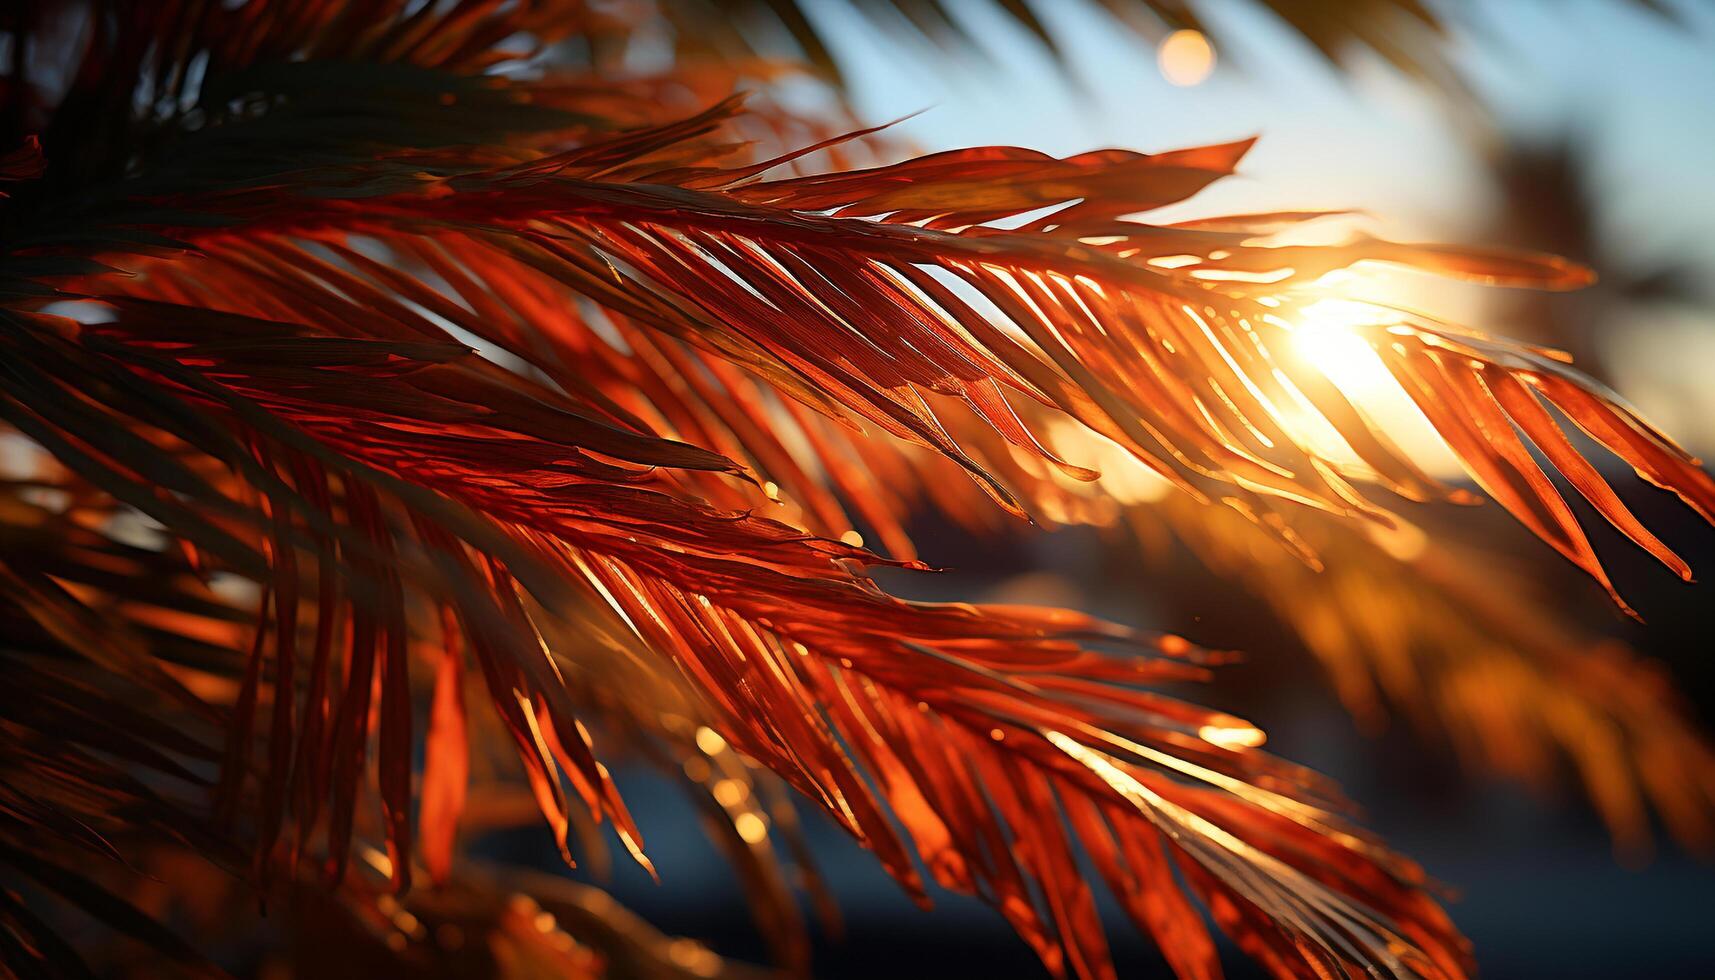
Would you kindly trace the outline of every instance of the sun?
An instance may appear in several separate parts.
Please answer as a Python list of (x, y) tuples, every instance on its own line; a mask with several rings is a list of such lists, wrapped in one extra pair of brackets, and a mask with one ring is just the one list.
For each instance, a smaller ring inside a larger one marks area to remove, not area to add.
[(1392, 380), (1386, 368), (1368, 342), (1359, 335), (1358, 328), (1384, 324), (1389, 320), (1384, 309), (1361, 301), (1337, 298), (1325, 298), (1303, 305), (1293, 318), (1292, 344), (1296, 353), (1319, 369), (1349, 395), (1378, 388), (1392, 388)]
[[(1331, 383), (1425, 471), (1437, 477), (1455, 477), (1464, 471), (1455, 457), (1400, 386), (1365, 333), (1400, 321), (1400, 314), (1386, 305), (1341, 297), (1324, 297), (1299, 306), (1284, 322), (1289, 326), (1292, 352), (1326, 376)], [(1357, 462), (1351, 448), (1314, 412), (1300, 420), (1304, 438), (1326, 458), (1348, 464)]]

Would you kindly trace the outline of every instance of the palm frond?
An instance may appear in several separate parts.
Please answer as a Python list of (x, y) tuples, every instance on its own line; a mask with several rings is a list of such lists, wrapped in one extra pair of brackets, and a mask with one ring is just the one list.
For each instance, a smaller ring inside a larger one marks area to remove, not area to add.
[(1323, 664), (1341, 698), (1362, 726), (1377, 730), (1393, 713), (1430, 736), (1445, 736), (1462, 761), (1476, 771), (1502, 775), (1535, 787), (1553, 786), (1565, 761), (1571, 778), (1590, 798), (1622, 854), (1634, 859), (1649, 850), (1652, 806), (1674, 838), (1697, 853), (1715, 844), (1715, 751), (1671, 686), (1662, 667), (1617, 640), (1579, 629), (1554, 611), (1544, 595), (1490, 551), (1458, 545), (1414, 525), (1376, 535), (1311, 514), (1294, 514), (1291, 524), (1322, 560), (1316, 570), (1264, 539), (1248, 521), (1171, 497), (1130, 509), (1125, 518), (1146, 539), (1159, 540), (1163, 533), (1184, 542), (1224, 579), (1248, 584)]
[[(758, 168), (659, 168), (659, 154), (708, 135), (732, 106), (687, 120), (512, 166), (418, 179), (403, 193), (394, 181), (405, 169), (421, 173), (430, 158), (396, 159), (343, 174), (340, 198), (236, 191), (204, 205), (259, 236), (334, 239), (354, 231), (409, 235), (468, 251), (499, 240), (503, 267), (538, 273), (619, 314), (717, 351), (806, 403), (864, 421), (961, 463), (1005, 508), (1018, 510), (1013, 495), (957, 448), (934, 409), (955, 402), (1030, 452), (1043, 452), (1007, 397), (1058, 409), (1119, 444), (1181, 488), (1204, 498), (1259, 492), (1287, 496), (1351, 517), (1382, 517), (1353, 481), (1370, 478), (1409, 500), (1450, 495), (1392, 446), (1316, 365), (1293, 352), (1294, 310), (1323, 294), (1310, 286), (1321, 275), (1362, 262), (1384, 262), (1493, 283), (1569, 288), (1587, 281), (1583, 269), (1547, 257), (1359, 239), (1337, 246), (1277, 245), (1245, 217), (1171, 228), (1118, 218), (1180, 200), (1230, 171), (1248, 143), (1149, 156), (1113, 151), (1060, 160), (1012, 148), (963, 151), (850, 174), (754, 181)], [(1403, 312), (1377, 308), (1375, 322), (1355, 327), (1480, 485), (1544, 540), (1614, 591), (1578, 523), (1531, 453), (1528, 438), (1605, 518), (1685, 578), (1690, 570), (1625, 509), (1547, 410), (1555, 409), (1655, 484), (1674, 491), (1707, 518), (1715, 501), (1715, 480), (1607, 391), (1551, 356)], [(337, 268), (326, 274), (378, 294), (401, 287), (401, 277), (358, 255), (359, 278)], [(1315, 452), (1309, 432), (1320, 421), (1334, 428), (1361, 461), (1357, 466)], [(1014, 230), (985, 224), (1053, 206), (1057, 211)], [(442, 297), (436, 312), (469, 323), (477, 314)], [(189, 227), (166, 228), (214, 253), (219, 246)]]
[[(1062, 611), (904, 602), (878, 589), (865, 570), (892, 563), (852, 542), (848, 504), (902, 546), (897, 503), (868, 496), (880, 477), (839, 459), (867, 427), (907, 447), (901, 467), (958, 468), (1004, 511), (1025, 515), (1031, 494), (1008, 477), (1035, 467), (1087, 482), (1097, 473), (1046, 448), (1046, 424), (1082, 425), (1200, 501), (1221, 501), (1290, 541), (1268, 499), (1286, 497), (1348, 519), (1389, 522), (1376, 496), (1447, 497), (1318, 371), (1291, 354), (1293, 317), (1321, 273), (1367, 260), (1553, 289), (1580, 284), (1583, 270), (1547, 257), (1358, 240), (1314, 249), (1270, 238), (1293, 214), (1154, 226), (1128, 216), (1183, 200), (1234, 170), (1248, 142), (1151, 155), (1109, 150), (1063, 159), (994, 146), (855, 171), (805, 175), (806, 153), (838, 160), (840, 135), (765, 157), (738, 137), (756, 124), (736, 98), (674, 117), (650, 93), (696, 90), (673, 74), (608, 91), (503, 46), (602, 33), (582, 3), (270, 4), (23, 6), (14, 52), (83, 24), (82, 54), (60, 90), (15, 78), (0, 289), (0, 420), (53, 457), (58, 507), (20, 503), (6, 513), (6, 543), (46, 537), (53, 549), (5, 557), (5, 616), (20, 623), (20, 655), (101, 667), (210, 729), (176, 741), (140, 706), (79, 733), (98, 750), (207, 788), (196, 820), (115, 763), (48, 737), (71, 716), (40, 706), (77, 700), (46, 670), (2, 723), (20, 731), (5, 792), (20, 854), (45, 835), (103, 852), (92, 812), (216, 855), (267, 894), (317, 871), (334, 888), (369, 887), (353, 853), (403, 895), (419, 870), (451, 883), (471, 764), (465, 677), (477, 678), (563, 853), (579, 823), (609, 820), (625, 849), (649, 865), (585, 718), (628, 716), (567, 679), (593, 651), (645, 660), (680, 686), (681, 710), (631, 713), (646, 743), (770, 770), (865, 843), (910, 893), (925, 898), (924, 877), (992, 902), (1055, 974), (1113, 975), (1081, 854), (1184, 976), (1213, 976), (1219, 965), (1194, 902), (1277, 974), (1462, 977), (1469, 955), (1414, 866), (1348, 825), (1325, 781), (1255, 750), (1262, 733), (1244, 721), (1149, 691), (1219, 660), (1187, 644)], [(1550, 403), (1648, 477), (1710, 516), (1715, 487), (1695, 463), (1586, 379), (1538, 352), (1403, 315), (1365, 335), (1480, 483), (1549, 543), (1608, 585), (1578, 525), (1512, 428), (1515, 423), (1613, 524), (1680, 572), (1684, 565), (1627, 514), (1543, 406)], [(7, 894), (8, 958), (34, 967), (53, 940)], [(422, 787), (414, 787), (414, 666), (435, 671)], [(741, 844), (758, 845), (778, 815), (721, 806)], [(1306, 418), (1341, 433), (1360, 465), (1317, 452)], [(753, 514), (785, 488), (800, 499), (799, 524)], [(124, 545), (108, 521), (147, 519), (155, 546)], [(803, 965), (785, 915), (770, 930), (787, 965)], [(784, 907), (766, 864), (752, 856), (765, 907)], [(578, 970), (576, 949), (520, 951)], [(252, 583), (237, 599), (216, 591), (216, 573)], [(360, 806), (372, 762), (379, 816)], [(806, 132), (780, 113), (775, 138)]]

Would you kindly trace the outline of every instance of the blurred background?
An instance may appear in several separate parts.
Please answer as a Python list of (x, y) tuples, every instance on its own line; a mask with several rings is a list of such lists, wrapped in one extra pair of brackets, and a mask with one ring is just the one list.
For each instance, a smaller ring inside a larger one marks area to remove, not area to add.
[[(888, 5), (805, 4), (867, 124), (909, 116), (894, 134), (924, 150), (1011, 143), (1063, 155), (1108, 145), (1149, 151), (1261, 135), (1240, 173), (1182, 206), (1187, 215), (1316, 208), (1361, 208), (1360, 226), (1397, 239), (1508, 244), (1557, 252), (1595, 267), (1601, 283), (1572, 295), (1525, 295), (1376, 272), (1349, 286), (1386, 300), (1573, 353), (1586, 370), (1627, 394), (1645, 416), (1706, 458), (1715, 453), (1715, 185), (1715, 4), (1556, 0), (1453, 4), (1445, 77), (1414, 77), (1371, 49), (1336, 52), (1342, 69), (1259, 5), (1243, 0), (1199, 4), (1208, 31), (1145, 36), (1091, 0), (1031, 2), (1041, 33), (990, 0), (950, 3), (959, 43), (933, 46)], [(1658, 832), (1650, 845), (1617, 847), (1563, 758), (1536, 789), (1465, 763), (1454, 738), (1381, 709), (1353, 720), (1302, 637), (1229, 564), (1221, 575), (1169, 531), (1118, 537), (1083, 528), (978, 540), (925, 515), (911, 530), (926, 559), (951, 571), (889, 579), (889, 588), (921, 598), (974, 597), (1066, 605), (1253, 654), (1190, 696), (1247, 718), (1269, 731), (1271, 750), (1336, 777), (1371, 827), (1456, 893), (1451, 914), (1474, 943), (1484, 977), (1715, 976), (1715, 868)], [(1586, 642), (1616, 642), (1665, 667), (1693, 717), (1706, 726), (1715, 712), (1715, 585), (1684, 585), (1593, 519), (1595, 546), (1647, 626), (1623, 618), (1594, 586), (1491, 505), (1421, 520), (1508, 563), (1508, 574)], [(972, 900), (944, 894), (925, 916), (843, 835), (809, 815), (808, 831), (843, 914), (843, 936), (818, 928), (817, 974), (826, 977), (1037, 977), (1042, 969), (1000, 918)], [(726, 955), (766, 960), (739, 884), (674, 784), (637, 765), (619, 776), (663, 877), (659, 886), (624, 861), (605, 886), (664, 931), (699, 938)], [(1715, 564), (1715, 530), (1635, 480), (1625, 500), (1707, 578)], [(489, 836), (478, 853), (557, 868), (548, 835), (535, 825)], [(1169, 976), (1158, 955), (1114, 913), (1110, 933), (1122, 976)], [(1237, 954), (1226, 959), (1232, 976), (1257, 975)], [(1331, 601), (1366, 604), (1362, 590)], [(1437, 447), (1405, 441), (1433, 460)]]

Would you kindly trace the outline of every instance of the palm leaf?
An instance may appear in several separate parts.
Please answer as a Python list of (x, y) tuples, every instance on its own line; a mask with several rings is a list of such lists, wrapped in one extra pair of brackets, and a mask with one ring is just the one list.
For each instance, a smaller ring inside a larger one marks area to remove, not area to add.
[[(613, 96), (499, 47), (520, 34), (542, 44), (590, 30), (581, 5), (93, 5), (85, 53), (60, 99), (17, 97), (14, 124), (41, 123), (44, 170), (29, 143), (8, 165), (7, 253), (0, 263), (0, 418), (56, 458), (80, 528), (101, 508), (153, 520), (173, 548), (143, 549), (77, 593), (43, 570), (8, 571), (7, 604), (63, 658), (99, 664), (224, 724), (204, 849), (242, 844), (262, 893), (299, 878), (313, 853), (328, 884), (355, 889), (354, 849), (405, 893), (416, 868), (412, 660), (436, 664), (422, 835), (430, 877), (449, 881), (469, 759), (462, 675), (477, 675), (563, 853), (579, 820), (610, 820), (626, 849), (648, 864), (567, 676), (587, 646), (644, 658), (677, 677), (703, 724), (690, 737), (706, 755), (734, 748), (823, 808), (920, 898), (924, 877), (992, 901), (1055, 973), (1112, 975), (1080, 851), (1187, 977), (1219, 969), (1191, 895), (1249, 952), (1279, 973), (1462, 976), (1468, 955), (1414, 866), (1348, 826), (1323, 780), (1260, 753), (1250, 724), (1153, 693), (1147, 686), (1204, 674), (1196, 648), (1067, 612), (905, 602), (879, 590), (864, 569), (890, 563), (835, 533), (834, 486), (862, 500), (859, 471), (815, 450), (870, 426), (1022, 515), (1026, 498), (996, 472), (997, 444), (1079, 481), (1097, 474), (1044, 448), (1043, 418), (1087, 427), (1199, 499), (1224, 501), (1286, 537), (1265, 501), (1281, 495), (1350, 519), (1388, 520), (1360, 480), (1415, 499), (1443, 493), (1288, 348), (1299, 285), (1355, 261), (1396, 261), (1474, 278), (1564, 287), (1584, 274), (1550, 258), (1359, 241), (1316, 250), (1267, 242), (1267, 217), (1168, 227), (1126, 217), (1184, 199), (1233, 170), (1248, 143), (1149, 155), (1110, 150), (1061, 160), (1013, 148), (983, 148), (853, 172), (767, 178), (839, 138), (764, 159), (734, 139), (749, 119), (736, 99), (678, 119), (650, 107), (646, 80)], [(1601, 390), (1535, 353), (1412, 318), (1372, 334), (1378, 349), (1486, 489), (1606, 585), (1581, 532), (1507, 424), (1516, 421), (1611, 521), (1666, 561), (1675, 559), (1623, 512), (1533, 398), (1547, 399), (1653, 480), (1708, 513), (1710, 478)], [(56, 819), (125, 795), (131, 828), (189, 837), (167, 806), (109, 762), (32, 738), (10, 751), (25, 830), (97, 846), (94, 829)], [(1295, 396), (1350, 441), (1365, 467), (1322, 458), (1285, 405)], [(805, 527), (751, 513), (784, 485), (801, 494)], [(256, 584), (241, 603), (212, 602), (201, 580), (220, 571)], [(50, 38), (48, 8), (29, 5), (14, 40)], [(379, 820), (359, 808), (373, 733)], [(746, 810), (730, 826), (755, 845), (772, 818)], [(44, 934), (8, 901), (9, 936)], [(175, 584), (131, 583), (167, 562)], [(109, 630), (89, 602), (127, 609)]]
[[(855, 174), (755, 182), (754, 168), (650, 170), (651, 154), (712, 131), (726, 107), (648, 135), (629, 135), (529, 164), (423, 180), (408, 194), (377, 173), (368, 187), (348, 182), (343, 197), (280, 203), (240, 191), (214, 202), (227, 221), (246, 220), (261, 234), (329, 237), (382, 222), (398, 232), (476, 248), (472, 235), (498, 235), (515, 260), (603, 304), (740, 361), (808, 404), (836, 397), (846, 413), (965, 465), (1002, 505), (1017, 510), (1011, 494), (956, 447), (933, 411), (944, 400), (961, 404), (1031, 451), (1042, 450), (1016, 423), (1012, 397), (1057, 408), (1119, 444), (1181, 488), (1207, 498), (1241, 490), (1280, 494), (1354, 517), (1377, 514), (1352, 481), (1371, 474), (1408, 499), (1446, 494), (1378, 434), (1321, 371), (1291, 351), (1296, 285), (1359, 262), (1389, 262), (1490, 282), (1567, 288), (1585, 282), (1584, 270), (1541, 256), (1402, 245), (1371, 239), (1324, 247), (1258, 245), (1253, 231), (1143, 225), (1116, 216), (1175, 202), (1232, 169), (1244, 145), (1148, 156), (1111, 151), (1063, 161), (1007, 148), (943, 155)], [(1613, 591), (1584, 534), (1514, 428), (1534, 442), (1606, 518), (1684, 577), (1689, 570), (1625, 510), (1543, 407), (1556, 408), (1656, 485), (1671, 489), (1707, 517), (1715, 486), (1698, 465), (1598, 385), (1543, 353), (1385, 309), (1363, 335), (1481, 486), (1545, 540)], [(1310, 449), (1304, 410), (1331, 424), (1362, 458), (1361, 468), (1325, 458)], [(383, 280), (365, 285), (323, 262), (326, 278), (379, 294), (400, 280), (357, 256), (359, 267)], [(1022, 230), (999, 230), (982, 223), (1056, 205), (1068, 206)], [(468, 323), (476, 314), (442, 302), (439, 309)], [(980, 311), (954, 287), (1001, 314), (1000, 321)]]
[(1537, 787), (1553, 784), (1562, 771), (1588, 795), (1623, 855), (1634, 859), (1649, 851), (1651, 806), (1674, 838), (1695, 852), (1709, 849), (1715, 824), (1715, 754), (1687, 708), (1673, 693), (1661, 667), (1612, 638), (1576, 628), (1552, 607), (1543, 593), (1491, 549), (1462, 546), (1414, 525), (1375, 535), (1310, 514), (1293, 514), (1292, 525), (1322, 561), (1315, 569), (1263, 539), (1253, 524), (1236, 517), (1169, 497), (1129, 509), (1124, 519), (1149, 541), (1169, 535), (1185, 543), (1224, 579), (1247, 583), (1323, 664), (1342, 700), (1365, 729), (1380, 729), (1392, 713), (1430, 737), (1446, 737), (1463, 764)]

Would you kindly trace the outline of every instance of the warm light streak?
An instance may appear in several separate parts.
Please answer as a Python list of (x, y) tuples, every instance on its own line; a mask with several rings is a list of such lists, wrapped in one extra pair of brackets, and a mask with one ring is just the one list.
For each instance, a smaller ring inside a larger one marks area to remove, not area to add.
[(1207, 79), (1213, 70), (1215, 59), (1215, 52), (1207, 37), (1198, 31), (1186, 29), (1173, 32), (1164, 39), (1158, 49), (1158, 66), (1164, 78), (1173, 86), (1186, 87), (1198, 85)]
[(1252, 726), (1234, 727), (1215, 725), (1204, 725), (1199, 728), (1198, 733), (1199, 738), (1221, 747), (1231, 749), (1259, 747), (1266, 742), (1266, 733)]

